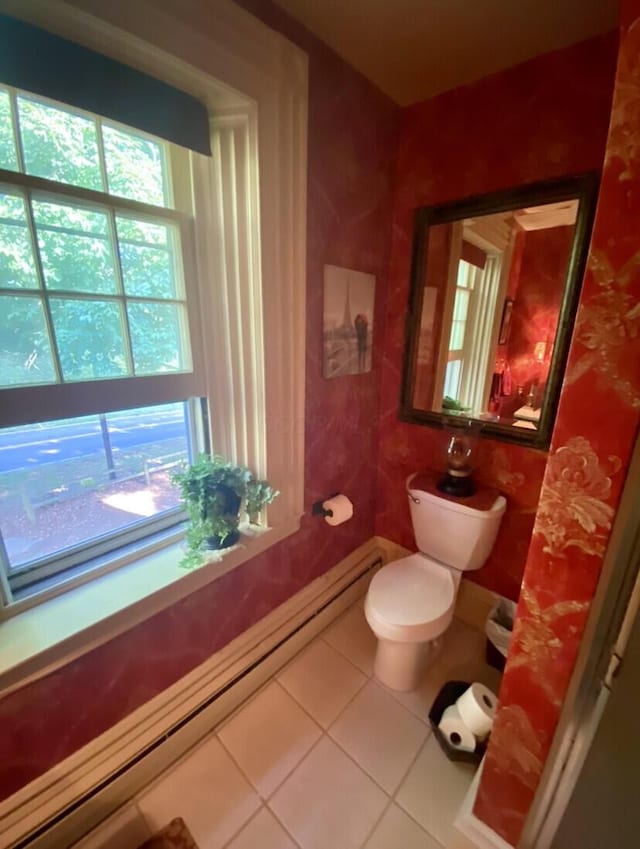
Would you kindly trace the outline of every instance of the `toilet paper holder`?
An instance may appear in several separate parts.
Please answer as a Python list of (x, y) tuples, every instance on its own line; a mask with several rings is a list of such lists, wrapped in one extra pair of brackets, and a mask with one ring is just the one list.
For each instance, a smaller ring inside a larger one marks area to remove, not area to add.
[(333, 516), (333, 511), (324, 508), (324, 503), (330, 499), (336, 497), (340, 492), (335, 492), (323, 499), (314, 503), (313, 503), (311, 511), (312, 515), (320, 515), (324, 517)]

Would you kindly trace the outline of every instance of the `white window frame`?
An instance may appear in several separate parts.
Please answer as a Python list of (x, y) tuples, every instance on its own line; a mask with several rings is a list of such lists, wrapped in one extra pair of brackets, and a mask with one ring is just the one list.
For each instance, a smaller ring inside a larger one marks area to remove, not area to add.
[(492, 355), (492, 340), (496, 307), (500, 281), (502, 273), (502, 252), (495, 250), (486, 253), (486, 261), (484, 269), (476, 268), (470, 307), (467, 317), (463, 349), (461, 358), (463, 362), (459, 400), (476, 412), (486, 412), (485, 386), (487, 373), (492, 374), (490, 367)]
[[(267, 513), (273, 542), (298, 530), (303, 509), (305, 344), (307, 55), (228, 0), (214, 0), (208, 6), (216, 27), (206, 34), (172, 17), (152, 2), (100, 4), (79, 0), (78, 4), (127, 22), (127, 32), (68, 3), (29, 0), (2, 3), (3, 10), (135, 67), (196, 96), (206, 103), (211, 115), (212, 158), (192, 157), (198, 275), (200, 284), (201, 332), (205, 342), (206, 394), (210, 401), (212, 438), (216, 451), (255, 470), (260, 477), (267, 477), (281, 492)], [(200, 580), (186, 582), (174, 601), (273, 543), (263, 539), (259, 546), (248, 546), (242, 555), (231, 557), (222, 569), (218, 564), (202, 567)]]
[[(442, 332), (433, 400), (442, 398), (444, 392), (446, 369), (449, 362), (458, 360), (462, 363), (457, 400), (477, 414), (486, 411), (493, 371), (490, 365), (497, 349), (500, 316), (496, 312), (496, 305), (502, 301), (506, 289), (511, 259), (511, 242), (500, 238), (500, 233), (494, 236), (495, 241), (465, 229), (461, 222), (452, 222), (452, 228), (446, 292), (442, 323), (447, 332)], [(459, 350), (451, 350), (449, 346), (455, 301), (457, 291), (458, 267), (461, 260), (463, 239), (469, 241), (486, 253), (486, 265), (475, 276), (472, 296), (466, 321), (463, 347)], [(469, 356), (473, 349), (474, 357)]]

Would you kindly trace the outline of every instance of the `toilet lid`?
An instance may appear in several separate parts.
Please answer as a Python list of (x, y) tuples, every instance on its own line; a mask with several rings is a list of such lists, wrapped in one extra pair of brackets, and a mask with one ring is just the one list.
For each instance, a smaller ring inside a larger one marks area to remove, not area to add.
[(378, 617), (391, 625), (403, 627), (411, 627), (436, 620), (451, 608), (454, 602), (456, 589), (453, 576), (446, 567), (432, 561), (424, 555), (418, 553), (388, 564), (379, 571), (371, 581), (368, 593), (368, 601)]

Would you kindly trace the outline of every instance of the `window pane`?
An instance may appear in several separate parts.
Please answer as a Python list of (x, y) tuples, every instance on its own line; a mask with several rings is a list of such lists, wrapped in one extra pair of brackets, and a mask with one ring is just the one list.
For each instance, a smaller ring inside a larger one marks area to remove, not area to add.
[(455, 297), (453, 319), (459, 321), (465, 321), (467, 314), (470, 295), (469, 291), (465, 289), (457, 289)]
[(176, 233), (173, 227), (117, 216), (116, 221), (119, 246), (125, 292), (129, 295), (139, 297), (172, 298), (178, 297), (175, 270), (175, 255)]
[(449, 350), (453, 351), (462, 349), (464, 341), (465, 327), (465, 321), (453, 321), (452, 324)]
[(20, 195), (4, 193), (0, 193), (0, 287), (22, 289), (32, 289), (38, 287), (38, 280), (35, 268), (30, 234), (28, 229), (24, 199)]
[(458, 265), (457, 286), (461, 288), (473, 289), (477, 275), (481, 271), (478, 267), (463, 260), (460, 260)]
[(56, 341), (64, 380), (70, 381), (116, 377), (128, 374), (121, 309), (119, 303), (85, 298), (73, 299), (51, 298), (50, 303)]
[(18, 100), (19, 117), (26, 172), (33, 175), (96, 190), (103, 189), (99, 164), (96, 128), (94, 121), (19, 95)]
[(444, 395), (451, 398), (458, 400), (461, 365), (461, 360), (455, 360), (449, 362), (446, 368), (444, 387)]
[(136, 375), (189, 370), (190, 366), (188, 347), (184, 340), (188, 339), (185, 310), (182, 306), (175, 304), (143, 303), (131, 303), (127, 306), (135, 371)]
[(0, 168), (16, 171), (18, 170), (18, 165), (15, 147), (11, 116), (10, 98), (8, 92), (0, 90)]
[(134, 133), (124, 132), (104, 124), (102, 126), (109, 193), (155, 205), (166, 206), (167, 202), (163, 174), (161, 145)]
[(101, 212), (42, 201), (33, 201), (33, 209), (45, 281), (48, 289), (115, 294), (117, 288), (107, 214)]
[(107, 533), (121, 531), (142, 520), (155, 518), (179, 506), (179, 494), (170, 481), (171, 470), (190, 456), (187, 404), (175, 403), (161, 406), (51, 422), (0, 431), (0, 511), (2, 535), (8, 553), (11, 572), (38, 558), (54, 555), (78, 544), (86, 544)]
[(0, 386), (15, 386), (55, 382), (55, 372), (42, 303), (39, 297), (26, 297), (4, 295), (0, 297)]

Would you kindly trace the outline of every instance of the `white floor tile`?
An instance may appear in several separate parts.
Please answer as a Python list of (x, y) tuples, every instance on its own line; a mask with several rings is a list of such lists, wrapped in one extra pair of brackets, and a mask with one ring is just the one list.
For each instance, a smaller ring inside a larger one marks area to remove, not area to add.
[(324, 632), (322, 636), (325, 640), (368, 676), (373, 675), (373, 667), (377, 645), (377, 640), (365, 618), (362, 603), (354, 606)]
[(211, 737), (187, 755), (178, 765), (167, 772), (138, 799), (137, 804), (153, 833), (168, 824), (174, 818), (181, 815), (200, 849), (220, 849), (245, 823), (260, 806), (259, 797), (234, 763), (217, 738)]
[(423, 721), (428, 723), (428, 713), (443, 684), (450, 680), (481, 681), (497, 694), (500, 686), (500, 673), (486, 664), (484, 656), (485, 650), (485, 639), (482, 633), (454, 619), (444, 638), (444, 645), (440, 655), (433, 665), (429, 668), (417, 689), (408, 693), (387, 690), (391, 695)]
[(396, 802), (403, 808), (431, 835), (443, 844), (447, 844), (453, 822), (461, 806), (474, 774), (475, 766), (464, 763), (450, 761), (442, 751), (434, 737), (430, 736), (396, 795)]
[(143, 842), (151, 836), (151, 832), (142, 816), (135, 805), (128, 805), (120, 809), (94, 829), (78, 843), (74, 845), (74, 849), (136, 849)]
[[(497, 692), (500, 676), (484, 663), (484, 635), (455, 620), (446, 635), (443, 652), (414, 694), (393, 693), (370, 679), (377, 641), (366, 623), (361, 605), (356, 605), (288, 665), (277, 680), (271, 682), (211, 737), (158, 780), (137, 801), (141, 817), (131, 805), (90, 834), (76, 849), (132, 849), (176, 816), (182, 816), (201, 849), (407, 849), (437, 849), (446, 844), (453, 823), (473, 775), (474, 767), (448, 760), (429, 731), (427, 713), (442, 683), (448, 680), (481, 680)], [(256, 789), (269, 803), (264, 809)], [(386, 808), (395, 790), (395, 802)]]
[(278, 680), (312, 717), (325, 728), (329, 726), (367, 680), (365, 676), (340, 654), (320, 639), (317, 639), (290, 664), (280, 675)]
[(390, 794), (394, 793), (429, 733), (429, 729), (378, 685), (371, 680), (357, 695), (331, 727), (329, 733), (354, 759), (364, 769)]
[(320, 741), (271, 799), (270, 807), (303, 849), (359, 849), (384, 809), (388, 798), (365, 773), (361, 770), (326, 736)]
[(218, 735), (223, 744), (263, 798), (267, 798), (302, 759), (321, 735), (321, 730), (288, 693), (276, 682), (272, 682), (220, 729)]
[(441, 845), (414, 822), (410, 817), (393, 803), (387, 810), (363, 849), (442, 849)]
[(225, 849), (264, 849), (297, 849), (296, 845), (289, 835), (268, 809), (262, 808), (257, 814), (228, 845)]
[(415, 690), (408, 692), (400, 692), (385, 687), (386, 692), (411, 712), (427, 726), (429, 722), (428, 713), (443, 684), (450, 679), (448, 670), (435, 664), (428, 672)]

